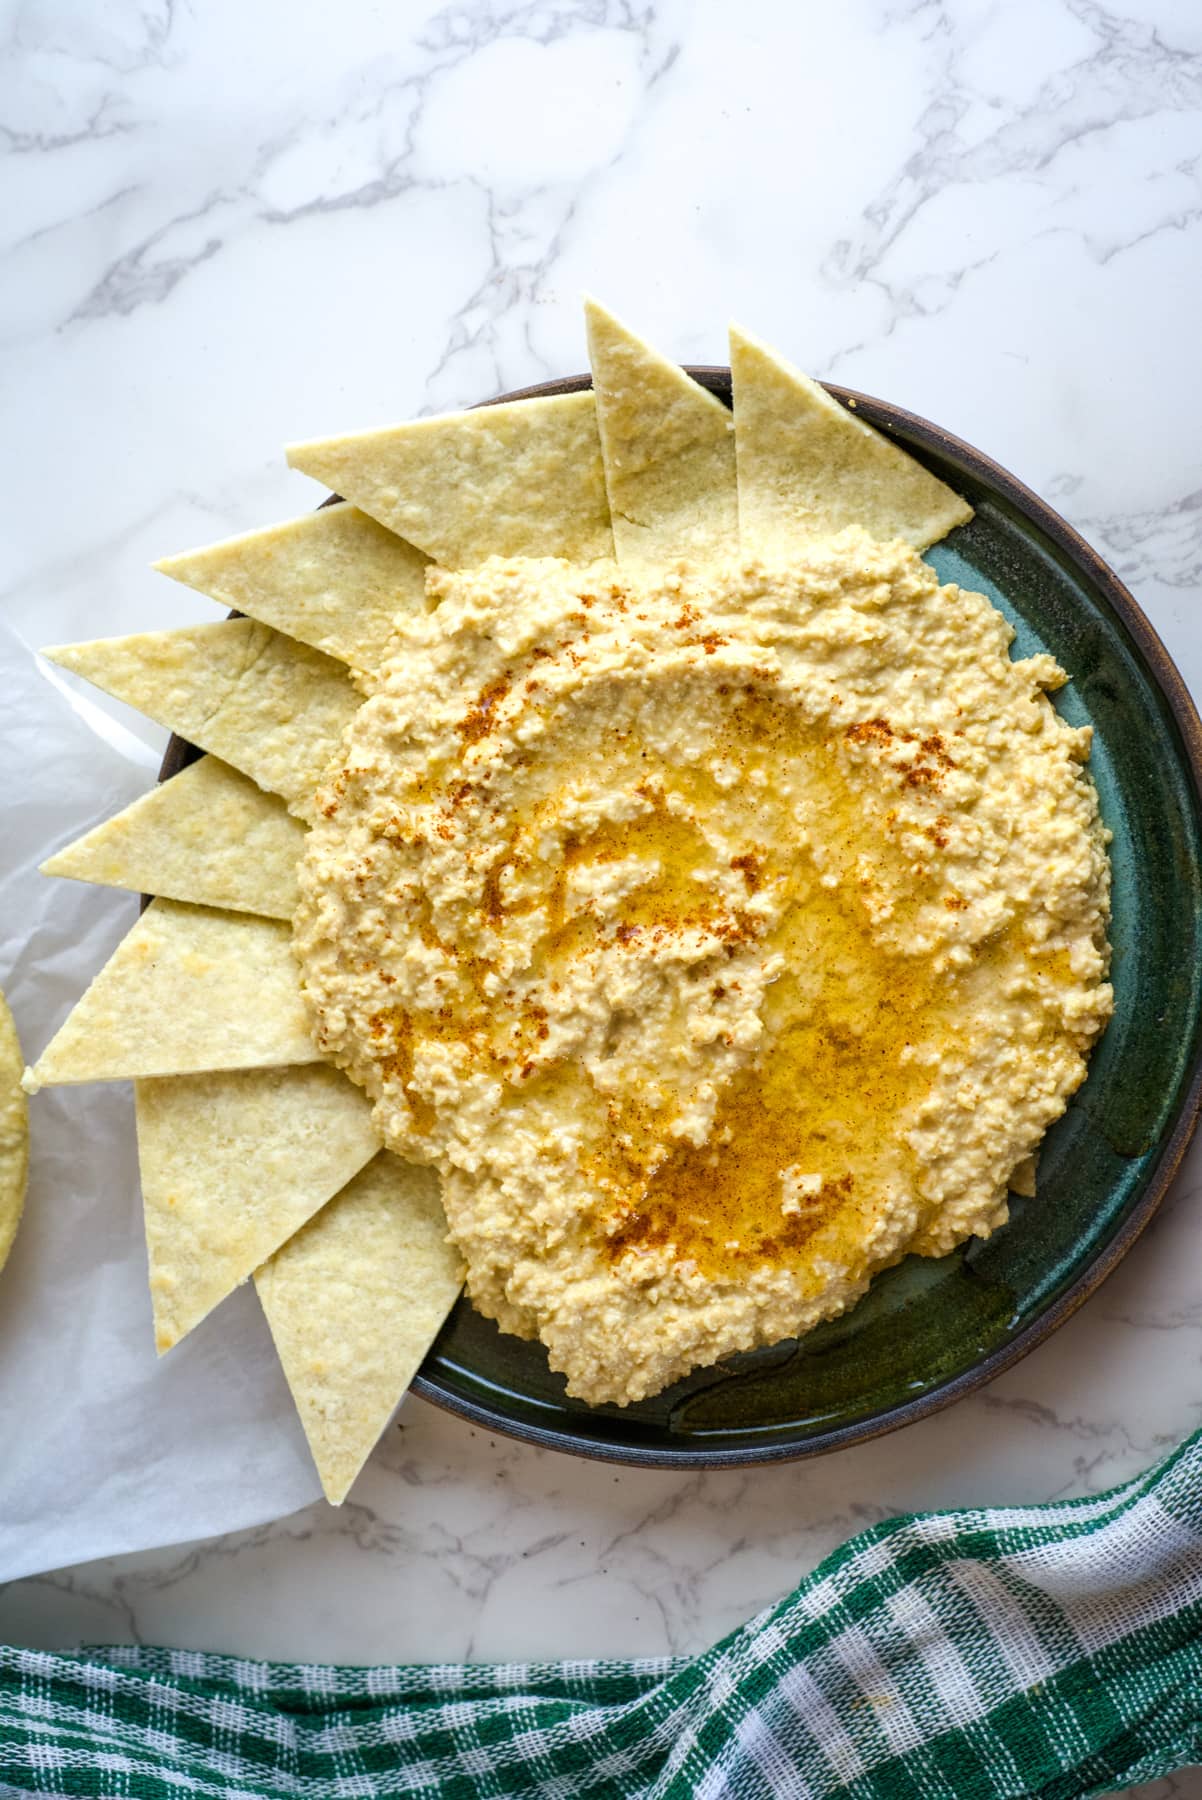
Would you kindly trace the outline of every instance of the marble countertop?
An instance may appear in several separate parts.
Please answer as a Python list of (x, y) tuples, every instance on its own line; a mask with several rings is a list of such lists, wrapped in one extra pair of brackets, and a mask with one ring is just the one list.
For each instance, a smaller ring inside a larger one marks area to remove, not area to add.
[[(585, 364), (579, 295), (592, 290), (682, 361), (721, 362), (732, 315), (813, 371), (916, 409), (991, 453), (1060, 509), (1120, 570), (1195, 689), (1202, 693), (1202, 492), (1199, 488), (1202, 12), (1171, 0), (858, 0), (820, 9), (753, 0), (460, 0), (460, 4), (177, 6), (173, 0), (118, 0), (105, 8), (33, 0), (12, 17), (4, 83), (9, 277), (1, 293), (12, 530), (3, 616), (34, 643), (213, 617), (181, 589), (166, 603), (151, 556), (305, 509), (312, 491), (279, 454), (284, 439), (455, 406)], [(781, 1593), (849, 1532), (900, 1509), (1090, 1493), (1140, 1469), (1202, 1419), (1202, 1163), (1194, 1153), (1157, 1219), (1119, 1272), (1054, 1339), (982, 1393), (900, 1434), (808, 1464), (701, 1475), (615, 1471), (497, 1440), (411, 1400), (344, 1509), (317, 1506), (251, 1533), (64, 1570), (0, 1589), (0, 1638), (42, 1645), (130, 1638), (272, 1656), (366, 1661), (699, 1649)], [(122, 715), (153, 746), (155, 728)]]

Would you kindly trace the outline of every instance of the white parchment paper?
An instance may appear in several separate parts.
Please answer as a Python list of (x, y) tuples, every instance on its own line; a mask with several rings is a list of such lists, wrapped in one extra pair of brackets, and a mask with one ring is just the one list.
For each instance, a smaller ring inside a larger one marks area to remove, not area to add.
[[(164, 1359), (156, 1358), (148, 1292), (130, 1083), (48, 1089), (31, 1100), (31, 1180), (25, 1215), (0, 1283), (0, 1581), (108, 1554), (148, 1548), (263, 1522), (307, 1504), (321, 1492), (252, 1287), (238, 1291)], [(137, 915), (136, 896), (38, 875), (44, 857), (145, 791), (156, 778), (158, 753), (39, 659), (12, 625), (0, 620), (0, 972), (28, 1061), (34, 1060)]]

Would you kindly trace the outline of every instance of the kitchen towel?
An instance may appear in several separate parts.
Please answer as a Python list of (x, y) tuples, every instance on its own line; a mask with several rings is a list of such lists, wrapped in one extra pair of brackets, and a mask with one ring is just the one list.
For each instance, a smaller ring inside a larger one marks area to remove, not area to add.
[(394, 1796), (437, 1796), (439, 1800), (575, 1800), (578, 1795), (666, 1800), (750, 1800), (844, 1795), (866, 1800), (980, 1800), (1038, 1795), (1065, 1800), (1145, 1782), (1202, 1757), (1202, 1432), (1148, 1473), (1104, 1495), (1041, 1506), (935, 1512), (900, 1517), (855, 1536), (782, 1600), (697, 1658), (345, 1668), (261, 1663), (217, 1654), (114, 1646), (75, 1656), (0, 1647), (0, 1795), (140, 1796), (150, 1800), (374, 1800)]

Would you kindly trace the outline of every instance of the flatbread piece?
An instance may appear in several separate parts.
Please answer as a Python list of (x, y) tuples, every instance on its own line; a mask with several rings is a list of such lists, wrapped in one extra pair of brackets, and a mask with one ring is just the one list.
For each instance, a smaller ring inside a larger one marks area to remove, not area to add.
[(205, 755), (101, 825), (54, 854), (41, 867), (41, 873), (144, 892), (193, 903), (290, 919), (298, 900), (296, 869), (307, 836), (303, 823), (289, 813), (282, 799), (259, 788), (253, 781), (216, 757)]
[(233, 1072), (138, 1081), (135, 1086), (138, 1142), (156, 1343), (160, 1354), (173, 1346), (298, 1229), (379, 1151), (368, 1100), (343, 1074), (324, 1064), (305, 1067)]
[(27, 1092), (46, 1085), (315, 1062), (321, 1059), (309, 1029), (287, 925), (277, 920), (224, 912), (162, 899), (148, 907), (88, 989), (26, 1079)]
[(378, 669), (396, 617), (424, 610), (426, 556), (352, 505), (344, 504), (323, 507), (301, 518), (160, 560), (155, 568), (227, 607), (235, 609), (364, 672)]
[(856, 524), (881, 542), (901, 538), (921, 551), (973, 516), (970, 506), (911, 457), (826, 393), (824, 389), (761, 343), (732, 326), (730, 340), (737, 459), (739, 526), (743, 551), (755, 555), (783, 555)]
[(588, 391), (503, 404), (415, 421), (390, 428), (295, 444), (286, 449), (290, 465), (316, 478), (448, 568), (471, 567), (493, 556), (559, 556), (584, 563), (613, 557), (613, 545), (594, 398)]
[(256, 621), (244, 619), (60, 646), (44, 651), (45, 656), (233, 765), (267, 790), (281, 795), (298, 816), (309, 817), (316, 787), (362, 697), (342, 664)]
[(702, 560), (738, 552), (738, 532), (734, 424), (729, 408), (638, 337), (593, 300), (585, 302), (589, 348), (617, 561), (624, 567), (650, 572), (685, 557)]
[(459, 1292), (464, 1274), (457, 1251), (449, 1244), (436, 1174), (383, 1152), (257, 1272), (256, 1285), (328, 1499), (341, 1503), (412, 1380)]
[(28, 1115), (26, 1098), (21, 1086), (24, 1061), (12, 1015), (0, 992), (0, 1270), (7, 1259), (23, 1210), (28, 1174)]

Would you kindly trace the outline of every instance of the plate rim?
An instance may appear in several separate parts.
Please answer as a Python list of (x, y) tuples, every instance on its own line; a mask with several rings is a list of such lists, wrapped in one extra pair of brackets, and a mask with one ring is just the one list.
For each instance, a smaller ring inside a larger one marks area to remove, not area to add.
[[(449, 1390), (439, 1379), (419, 1371), (408, 1390), (431, 1404), (486, 1431), (544, 1448), (611, 1465), (673, 1470), (717, 1469), (807, 1460), (879, 1438), (939, 1412), (990, 1383), (1041, 1345), (1085, 1304), (1123, 1260), (1157, 1212), (1196, 1132), (1202, 1107), (1202, 1047), (1200, 1043), (1171, 1129), (1139, 1202), (1064, 1291), (1010, 1341), (926, 1393), (878, 1415), (825, 1429), (796, 1444), (747, 1445), (723, 1450), (685, 1444), (676, 1449), (595, 1442), (554, 1427), (515, 1420), (488, 1405)], [(1133, 638), (1178, 727), (1195, 799), (1202, 812), (1202, 716), (1173, 658), (1129, 589), (1102, 556), (1051, 506), (1001, 464), (961, 438), (915, 412), (838, 383), (821, 382), (826, 392), (888, 435), (897, 424), (927, 448), (947, 452), (1007, 500), (1099, 588)], [(498, 394), (475, 404), (482, 407), (590, 390), (593, 378), (587, 373), (557, 377)], [(729, 366), (682, 364), (684, 372), (729, 405), (731, 374)], [(199, 753), (188, 741), (172, 733), (162, 760), (158, 781), (168, 780)], [(322, 507), (340, 498), (331, 494)]]

